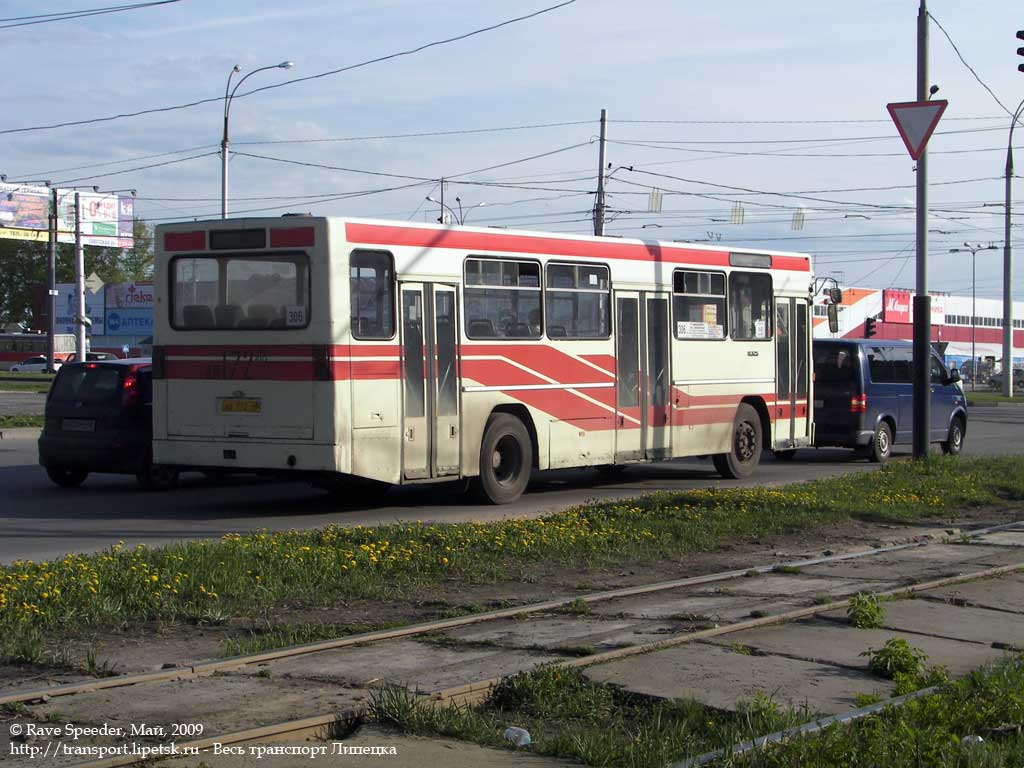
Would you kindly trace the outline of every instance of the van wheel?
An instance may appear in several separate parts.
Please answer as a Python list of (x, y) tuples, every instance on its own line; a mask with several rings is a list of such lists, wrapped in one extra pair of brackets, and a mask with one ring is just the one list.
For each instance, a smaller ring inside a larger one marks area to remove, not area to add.
[(88, 471), (59, 465), (46, 467), (47, 474), (51, 481), (61, 487), (70, 488), (80, 486), (88, 476)]
[(489, 419), (483, 438), (480, 455), (480, 475), (471, 482), (472, 493), (479, 501), (492, 504), (505, 504), (515, 501), (523, 492), (528, 484), (532, 462), (532, 449), (529, 435), (525, 426), (520, 419), (509, 414), (497, 413)]
[(717, 454), (712, 457), (715, 468), (726, 479), (737, 479), (749, 476), (759, 464), (762, 450), (761, 420), (752, 406), (742, 402), (738, 408), (733, 427), (732, 447), (729, 453)]
[(941, 443), (942, 452), (948, 455), (959, 455), (961, 452), (965, 435), (963, 420), (959, 415), (952, 422), (949, 432), (947, 441)]
[(891, 458), (892, 446), (892, 432), (887, 422), (881, 422), (878, 426), (873, 436), (868, 457), (871, 461), (882, 464), (887, 462)]
[(137, 480), (141, 487), (148, 491), (166, 491), (176, 487), (179, 477), (179, 469), (165, 465), (153, 464), (151, 454), (147, 453), (142, 469), (136, 475)]

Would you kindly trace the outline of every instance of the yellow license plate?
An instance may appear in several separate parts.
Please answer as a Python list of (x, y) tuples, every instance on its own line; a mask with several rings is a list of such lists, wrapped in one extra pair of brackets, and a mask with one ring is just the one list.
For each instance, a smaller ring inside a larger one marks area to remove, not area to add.
[(221, 400), (221, 413), (236, 413), (257, 414), (261, 413), (262, 407), (260, 399), (242, 399), (235, 398)]

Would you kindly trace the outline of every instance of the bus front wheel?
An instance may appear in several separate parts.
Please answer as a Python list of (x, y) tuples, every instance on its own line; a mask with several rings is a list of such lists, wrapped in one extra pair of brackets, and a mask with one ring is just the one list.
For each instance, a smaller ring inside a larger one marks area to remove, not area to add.
[(712, 457), (715, 468), (726, 479), (737, 479), (746, 477), (753, 473), (759, 463), (762, 451), (762, 437), (760, 417), (754, 407), (742, 402), (738, 408), (734, 421), (732, 433), (731, 450), (727, 453), (717, 454)]
[(504, 504), (513, 502), (522, 494), (528, 484), (532, 462), (532, 449), (529, 433), (520, 419), (510, 414), (497, 413), (488, 420), (481, 446), (480, 459), (480, 475), (472, 480), (473, 495), (480, 501), (491, 504)]

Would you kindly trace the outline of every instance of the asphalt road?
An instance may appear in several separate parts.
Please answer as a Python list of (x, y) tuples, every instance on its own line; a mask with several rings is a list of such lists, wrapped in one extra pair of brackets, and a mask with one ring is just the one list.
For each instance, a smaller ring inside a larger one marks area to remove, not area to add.
[[(591, 500), (631, 496), (660, 489), (683, 489), (721, 484), (709, 461), (685, 460), (629, 468), (610, 481), (591, 470), (565, 470), (536, 473), (527, 493), (515, 504), (498, 507), (469, 504), (452, 485), (393, 488), (372, 505), (351, 506), (303, 483), (288, 483), (241, 477), (213, 483), (197, 473), (183, 476), (181, 488), (165, 494), (143, 493), (131, 476), (92, 475), (80, 489), (66, 490), (52, 485), (38, 464), (34, 439), (12, 438), (0, 440), (0, 563), (20, 559), (44, 560), (72, 551), (94, 551), (116, 543), (156, 545), (183, 538), (219, 537), (227, 532), (316, 527), (330, 523), (370, 525), (400, 521), (451, 522), (537, 516)], [(803, 450), (793, 462), (776, 462), (766, 453), (759, 470), (746, 484), (781, 484), (870, 469), (874, 466), (842, 450)], [(1024, 453), (1024, 407), (977, 408), (972, 411), (964, 454)]]

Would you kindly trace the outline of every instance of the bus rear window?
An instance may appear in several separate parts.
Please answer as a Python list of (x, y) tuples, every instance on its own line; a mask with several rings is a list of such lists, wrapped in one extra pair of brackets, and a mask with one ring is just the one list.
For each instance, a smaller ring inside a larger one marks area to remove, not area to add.
[(304, 254), (241, 255), (178, 257), (171, 264), (173, 290), (170, 310), (172, 327), (179, 330), (258, 329), (296, 329), (308, 327), (310, 318), (308, 257)]

